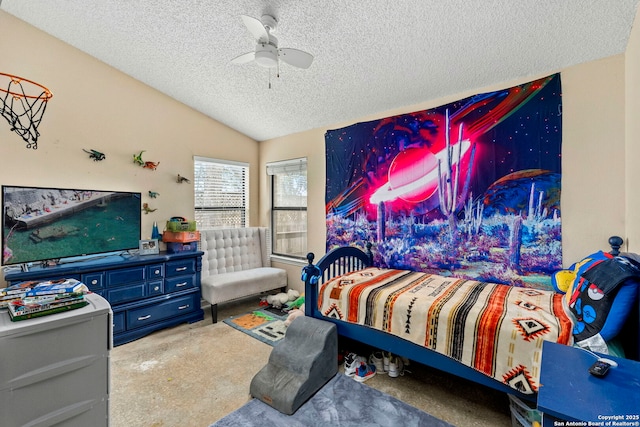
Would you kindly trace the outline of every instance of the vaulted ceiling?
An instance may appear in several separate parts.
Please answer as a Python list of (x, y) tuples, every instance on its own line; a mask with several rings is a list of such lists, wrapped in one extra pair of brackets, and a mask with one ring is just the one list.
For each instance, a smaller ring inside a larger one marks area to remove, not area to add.
[[(362, 0), (252, 0), (0, 0), (0, 9), (11, 14), (173, 98), (259, 141), (338, 123), (514, 79), (556, 72), (573, 65), (625, 52), (639, 0), (450, 0), (446, 1)], [(280, 48), (293, 48), (309, 52), (315, 57), (310, 67), (304, 70), (280, 61), (278, 78), (276, 68), (264, 68), (253, 62), (239, 65), (230, 60), (256, 48), (256, 41), (243, 22), (241, 14), (260, 19), (266, 13), (279, 21), (273, 33)]]

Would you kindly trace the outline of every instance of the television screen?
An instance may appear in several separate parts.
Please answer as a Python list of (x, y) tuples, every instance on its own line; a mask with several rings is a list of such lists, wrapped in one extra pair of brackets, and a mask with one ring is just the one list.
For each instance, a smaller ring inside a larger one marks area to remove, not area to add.
[(3, 185), (2, 190), (2, 234), (3, 250), (2, 265), (9, 265), (73, 257), (100, 253), (124, 251), (138, 248), (141, 234), (141, 194), (133, 192), (103, 191), (72, 189), (9, 186)]

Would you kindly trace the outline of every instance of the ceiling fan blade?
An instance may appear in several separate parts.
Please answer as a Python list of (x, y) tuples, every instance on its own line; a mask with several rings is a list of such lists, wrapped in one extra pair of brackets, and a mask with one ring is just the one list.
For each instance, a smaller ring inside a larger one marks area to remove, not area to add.
[(310, 54), (306, 52), (297, 49), (289, 48), (281, 48), (283, 49), (278, 49), (279, 53), (279, 57), (285, 62), (293, 66), (304, 69), (309, 68), (313, 61), (314, 57)]
[(249, 62), (255, 59), (255, 52), (249, 52), (232, 59), (231, 62), (237, 64), (244, 64)]
[(249, 31), (254, 37), (254, 38), (260, 42), (269, 42), (269, 36), (266, 30), (261, 21), (255, 18), (245, 15), (241, 15), (242, 20)]

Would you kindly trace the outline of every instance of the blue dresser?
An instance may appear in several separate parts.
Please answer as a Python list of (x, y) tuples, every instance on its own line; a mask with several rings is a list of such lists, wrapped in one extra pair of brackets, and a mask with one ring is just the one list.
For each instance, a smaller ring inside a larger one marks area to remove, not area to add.
[(201, 296), (200, 283), (203, 252), (182, 252), (173, 254), (163, 253), (156, 255), (112, 256), (50, 267), (34, 268), (27, 272), (6, 273), (5, 280), (11, 284), (28, 280), (49, 280), (61, 278), (74, 278), (80, 280), (88, 286), (91, 291), (102, 296), (110, 303), (113, 313), (113, 342), (115, 346), (135, 340), (156, 330), (186, 322), (202, 321), (204, 315), (201, 305)]

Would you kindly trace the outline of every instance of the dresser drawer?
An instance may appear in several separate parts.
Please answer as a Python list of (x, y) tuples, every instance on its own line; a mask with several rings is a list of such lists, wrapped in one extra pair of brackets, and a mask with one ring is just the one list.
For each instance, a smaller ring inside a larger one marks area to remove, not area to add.
[[(0, 336), (0, 390), (17, 390), (53, 377), (71, 369), (79, 364), (89, 363), (106, 352), (109, 338), (108, 322), (110, 317), (107, 311), (94, 312), (91, 305), (84, 308), (49, 316), (21, 321), (12, 329), (7, 329), (6, 322), (2, 322), (2, 332)], [(6, 426), (4, 418), (5, 412), (1, 411), (0, 425)], [(92, 302), (98, 301), (93, 295), (86, 295), (87, 299)], [(9, 315), (1, 312), (8, 322)], [(34, 403), (33, 398), (23, 401)]]
[(147, 295), (147, 283), (139, 283), (139, 284), (123, 287), (119, 287), (111, 289), (107, 289), (106, 296), (111, 305), (114, 305), (143, 298)]
[(112, 270), (106, 272), (106, 285), (111, 286), (131, 283), (143, 281), (145, 277), (145, 269), (144, 265), (139, 267), (136, 267), (124, 269)]
[(165, 279), (165, 293), (170, 293), (187, 289), (195, 287), (195, 275), (185, 276)]
[(153, 281), (148, 283), (148, 296), (155, 296), (162, 295), (164, 292), (164, 284), (162, 280), (156, 280), (158, 281)]
[(151, 280), (162, 279), (164, 276), (164, 264), (153, 264), (155, 265), (150, 265), (146, 267), (147, 272), (146, 276), (147, 280)]
[[(52, 364), (44, 366), (36, 372), (28, 372), (33, 377), (26, 380), (19, 379), (19, 386), (8, 387), (0, 391), (0, 408), (3, 426), (50, 426), (55, 425), (94, 426), (105, 425), (104, 423), (94, 424), (95, 420), (86, 420), (91, 415), (90, 408), (107, 399), (108, 381), (107, 376), (109, 360), (107, 356), (98, 354), (90, 358), (79, 357), (65, 361), (65, 365)], [(93, 424), (81, 424), (84, 420)], [(23, 358), (31, 356), (25, 354)]]
[(89, 273), (81, 275), (81, 281), (92, 291), (101, 290), (104, 286), (104, 275), (102, 271), (97, 273)]
[(127, 329), (131, 329), (139, 327), (196, 310), (199, 302), (197, 292), (190, 294), (170, 299), (161, 303), (140, 308), (132, 309), (127, 312)]
[(166, 263), (166, 277), (172, 277), (182, 275), (187, 275), (195, 273), (195, 259), (184, 259), (186, 260), (171, 261)]
[(113, 334), (115, 334), (121, 332), (125, 330), (125, 313), (123, 312), (119, 312), (117, 313), (113, 313), (112, 326), (113, 330), (112, 328)]

